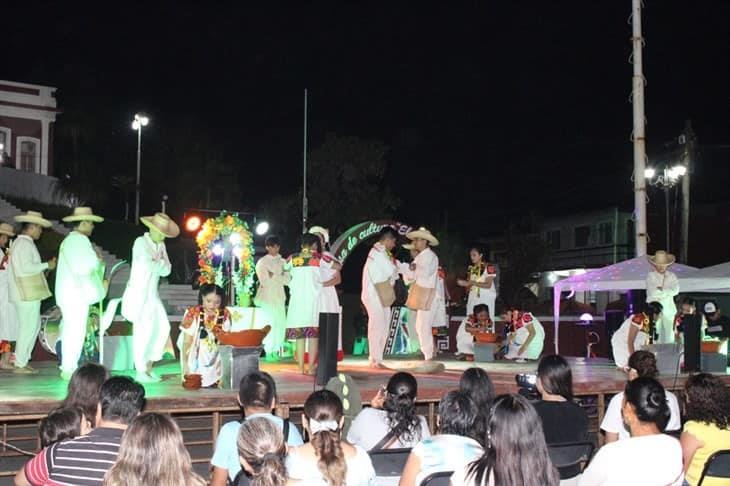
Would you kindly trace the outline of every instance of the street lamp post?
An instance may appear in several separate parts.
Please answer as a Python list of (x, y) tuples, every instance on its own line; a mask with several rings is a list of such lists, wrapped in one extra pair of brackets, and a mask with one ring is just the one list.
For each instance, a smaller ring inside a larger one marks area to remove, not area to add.
[(686, 175), (687, 171), (686, 166), (677, 164), (671, 167), (666, 165), (659, 171), (653, 168), (649, 167), (645, 169), (644, 174), (647, 181), (652, 185), (663, 189), (665, 197), (665, 250), (669, 253), (670, 249), (670, 189), (676, 185), (682, 177)]
[(136, 183), (135, 206), (135, 222), (139, 222), (140, 212), (141, 177), (141, 146), (142, 128), (148, 125), (149, 121), (149, 117), (139, 114), (135, 114), (132, 124), (132, 128), (137, 131), (137, 162)]

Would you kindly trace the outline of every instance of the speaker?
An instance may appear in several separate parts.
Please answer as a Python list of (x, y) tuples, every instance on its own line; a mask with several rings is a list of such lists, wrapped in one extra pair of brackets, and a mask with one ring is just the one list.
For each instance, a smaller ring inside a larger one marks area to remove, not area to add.
[(613, 335), (622, 325), (626, 318), (624, 312), (619, 310), (605, 310), (604, 316), (606, 329), (606, 338), (608, 342), (608, 353), (610, 360), (614, 359), (612, 347), (610, 343)]
[(701, 315), (686, 315), (682, 317), (682, 323), (684, 339), (684, 372), (693, 372), (700, 371), (701, 367), (701, 357), (700, 355), (701, 347), (700, 343), (701, 339)]

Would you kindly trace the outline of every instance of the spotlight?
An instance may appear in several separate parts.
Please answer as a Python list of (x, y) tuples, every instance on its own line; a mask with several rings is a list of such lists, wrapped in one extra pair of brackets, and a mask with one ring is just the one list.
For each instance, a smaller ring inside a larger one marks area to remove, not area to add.
[(266, 234), (269, 230), (269, 223), (265, 221), (261, 221), (256, 225), (255, 230), (256, 234), (260, 236), (262, 236)]
[(199, 230), (202, 224), (201, 218), (198, 216), (190, 216), (185, 223), (185, 227), (188, 232), (195, 232)]
[(222, 244), (218, 243), (216, 243), (213, 247), (212, 252), (214, 255), (219, 257), (223, 255), (225, 251), (225, 250)]
[(241, 242), (241, 237), (240, 233), (234, 232), (230, 234), (229, 239), (230, 243), (233, 245), (239, 245)]
[(681, 177), (685, 175), (687, 171), (687, 170), (686, 166), (682, 165), (676, 165), (678, 166), (674, 166), (672, 170), (674, 171), (674, 173)]
[(578, 318), (582, 321), (587, 322), (592, 322), (593, 320), (593, 316), (589, 313), (584, 313)]
[(650, 179), (652, 179), (655, 175), (655, 169), (651, 168), (646, 168), (644, 172), (644, 174), (645, 178)]

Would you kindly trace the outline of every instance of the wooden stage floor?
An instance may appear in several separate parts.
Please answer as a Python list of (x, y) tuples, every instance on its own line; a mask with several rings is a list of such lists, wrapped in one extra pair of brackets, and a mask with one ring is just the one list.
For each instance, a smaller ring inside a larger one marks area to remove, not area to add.
[[(0, 421), (9, 421), (43, 415), (58, 404), (66, 393), (66, 383), (59, 379), (55, 363), (49, 362), (33, 363), (41, 371), (36, 375), (20, 375), (0, 370)], [(230, 411), (239, 410), (236, 401), (237, 390), (212, 389), (189, 391), (182, 388), (179, 378), (179, 364), (175, 361), (167, 361), (155, 368), (163, 377), (163, 382), (145, 385), (148, 401), (147, 410), (161, 410), (179, 413), (201, 411)], [(488, 372), (494, 383), (498, 393), (516, 392), (515, 374), (523, 372), (535, 372), (535, 362), (521, 364), (506, 362), (476, 364), (449, 359), (440, 359), (446, 367), (445, 371), (437, 374), (414, 373), (418, 379), (419, 389), (418, 397), (420, 402), (437, 402), (444, 392), (457, 387), (461, 371), (472, 366), (480, 366)], [(610, 395), (622, 390), (626, 379), (625, 374), (619, 371), (606, 359), (596, 359), (585, 361), (573, 358), (571, 362), (574, 379), (574, 388), (576, 395)], [(271, 373), (277, 384), (280, 400), (293, 409), (300, 408), (308, 395), (315, 389), (312, 377), (299, 375), (292, 362), (276, 363), (262, 361), (261, 369)], [(386, 383), (393, 369), (375, 370), (368, 368), (365, 357), (347, 357), (338, 367), (339, 371), (351, 375), (360, 387), (363, 401), (368, 402), (377, 391), (378, 387)], [(663, 376), (660, 381), (669, 389), (677, 389), (683, 387), (687, 374), (675, 376)], [(400, 359), (385, 362), (392, 367), (407, 368), (412, 361)], [(729, 384), (730, 376), (725, 375)]]

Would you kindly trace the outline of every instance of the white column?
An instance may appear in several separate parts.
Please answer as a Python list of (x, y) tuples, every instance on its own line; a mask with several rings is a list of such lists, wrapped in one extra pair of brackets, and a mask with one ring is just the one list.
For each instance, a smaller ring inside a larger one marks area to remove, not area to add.
[(41, 142), (41, 146), (40, 173), (44, 175), (48, 175), (49, 142), (49, 120), (44, 118), (45, 119), (41, 119), (42, 129)]

